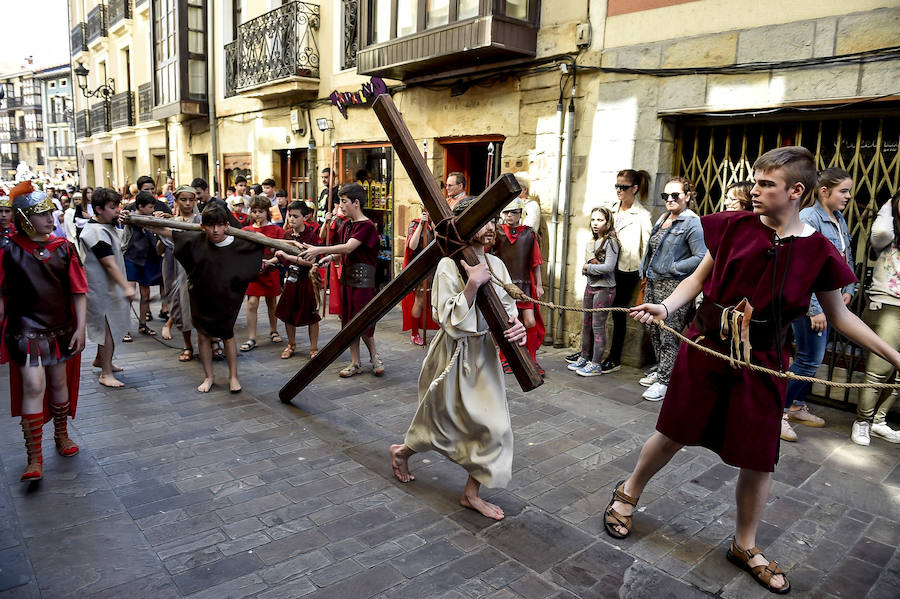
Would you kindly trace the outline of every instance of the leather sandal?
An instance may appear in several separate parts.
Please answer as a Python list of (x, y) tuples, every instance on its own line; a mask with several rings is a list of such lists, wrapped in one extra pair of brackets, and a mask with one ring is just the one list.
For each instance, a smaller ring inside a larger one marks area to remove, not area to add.
[(295, 353), (296, 345), (294, 344), (288, 344), (282, 352), (280, 358), (283, 359), (288, 359), (292, 357)]
[(279, 333), (276, 331), (270, 331), (270, 338), (273, 343), (281, 343), (283, 340)]
[(188, 362), (194, 359), (194, 353), (192, 348), (183, 348), (182, 352), (179, 354), (178, 359), (179, 362)]
[[(616, 484), (612, 497), (605, 511), (604, 518), (604, 525), (607, 533), (612, 537), (618, 539), (624, 539), (630, 534), (632, 527), (633, 520), (632, 515), (624, 515), (620, 513), (613, 508), (613, 502), (618, 501), (636, 507), (640, 497), (634, 498), (628, 495), (624, 491), (624, 485), (625, 479)], [(621, 534), (616, 530), (615, 526), (620, 526), (626, 529), (627, 533)]]
[(245, 352), (250, 351), (256, 347), (257, 343), (255, 339), (249, 339), (243, 343), (240, 347), (240, 351)]
[[(735, 538), (733, 536), (731, 548), (727, 552), (727, 559), (733, 564), (746, 571), (751, 574), (756, 582), (765, 588), (770, 592), (777, 594), (786, 594), (790, 591), (791, 586), (784, 572), (775, 561), (769, 561), (764, 565), (752, 566), (748, 563), (752, 558), (758, 555), (762, 555), (762, 550), (757, 546), (747, 549), (742, 549), (737, 546)], [(776, 588), (771, 585), (771, 579), (776, 575), (781, 575), (785, 582), (784, 587)]]

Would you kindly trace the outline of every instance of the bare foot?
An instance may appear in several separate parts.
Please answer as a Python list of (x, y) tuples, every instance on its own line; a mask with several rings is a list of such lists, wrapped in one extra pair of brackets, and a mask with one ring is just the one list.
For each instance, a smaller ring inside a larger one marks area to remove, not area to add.
[[(112, 364), (112, 372), (123, 372), (125, 369), (116, 365)], [(97, 358), (92, 362), (92, 366), (95, 368), (102, 368), (102, 366)]]
[(235, 377), (229, 379), (229, 389), (231, 393), (238, 393), (242, 391), (242, 387), (238, 379)]
[(406, 444), (400, 445), (391, 445), (390, 449), (391, 463), (394, 474), (397, 479), (405, 483), (416, 479), (410, 472), (408, 465), (409, 456), (406, 451)]
[(496, 520), (502, 520), (505, 516), (504, 512), (499, 506), (486, 502), (477, 495), (471, 496), (463, 494), (460, 499), (460, 504), (464, 507), (475, 510), (484, 516)]
[(106, 387), (115, 388), (119, 388), (124, 386), (124, 383), (118, 380), (112, 375), (107, 375), (101, 374), (98, 380), (100, 384)]
[(209, 391), (212, 386), (214, 382), (214, 378), (205, 378), (203, 382), (197, 387), (198, 392), (205, 393), (209, 392)]
[(171, 330), (171, 326), (168, 322), (162, 327), (161, 334), (162, 339), (167, 340), (171, 340), (172, 338)]

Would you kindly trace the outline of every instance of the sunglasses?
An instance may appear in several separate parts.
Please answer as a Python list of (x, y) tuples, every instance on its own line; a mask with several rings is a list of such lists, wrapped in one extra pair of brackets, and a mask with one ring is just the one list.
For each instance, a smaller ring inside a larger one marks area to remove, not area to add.
[(681, 197), (682, 193), (678, 192), (666, 193), (664, 192), (659, 195), (663, 201), (667, 201), (670, 196), (672, 201), (677, 201)]
[(616, 190), (623, 191), (635, 186), (635, 184), (615, 184), (614, 187)]

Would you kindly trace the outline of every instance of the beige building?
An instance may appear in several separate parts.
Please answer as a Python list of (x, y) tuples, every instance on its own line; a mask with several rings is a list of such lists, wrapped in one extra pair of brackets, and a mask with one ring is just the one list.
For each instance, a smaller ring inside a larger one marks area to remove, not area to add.
[(24, 163), (27, 168), (36, 173), (45, 168), (44, 133), (42, 122), (42, 101), (40, 80), (35, 77), (35, 71), (27, 70), (0, 76), (0, 87), (3, 91), (3, 98), (0, 102), (0, 172), (0, 177), (7, 179), (13, 178), (20, 163)]
[[(719, 209), (727, 183), (749, 177), (749, 166), (762, 151), (779, 144), (800, 143), (815, 152), (822, 166), (842, 165), (854, 175), (856, 200), (846, 213), (858, 245), (859, 272), (864, 274), (866, 233), (872, 210), (898, 187), (900, 57), (895, 48), (900, 12), (895, 2), (818, 0), (741, 2), (734, 0), (591, 0), (584, 2), (525, 0), (322, 0), (318, 3), (269, 0), (186, 1), (146, 0), (137, 3), (134, 16), (78, 51), (73, 60), (91, 64), (91, 85), (115, 77), (118, 92), (125, 90), (125, 71), (132, 90), (153, 84), (152, 110), (139, 101), (138, 125), (98, 132), (79, 144), (79, 158), (98, 184), (108, 174), (118, 182), (146, 170), (173, 168), (179, 181), (213, 170), (224, 185), (240, 173), (257, 182), (271, 176), (295, 198), (318, 198), (317, 171), (333, 164), (342, 182), (364, 180), (370, 188), (372, 213), (393, 243), (393, 272), (398, 268), (409, 220), (418, 213), (417, 198), (370, 108), (369, 93), (385, 83), (438, 180), (455, 170), (467, 174), (467, 192), (477, 194), (500, 172), (528, 171), (543, 214), (542, 229), (551, 295), (568, 304), (579, 304), (584, 283), (578, 260), (589, 236), (588, 217), (591, 207), (614, 198), (615, 172), (625, 168), (646, 169), (654, 179), (650, 203), (659, 211), (658, 192), (670, 174), (687, 174), (699, 183), (701, 214)], [(580, 316), (551, 317), (548, 337), (560, 345), (578, 343)], [(165, 15), (178, 25), (168, 45), (149, 41)], [(89, 22), (95, 0), (70, 0), (71, 14)], [(207, 114), (214, 103), (217, 152), (213, 152)], [(641, 360), (640, 344), (629, 344), (630, 362)], [(181, 94), (179, 103), (162, 103), (172, 89)], [(179, 15), (182, 6), (213, 14)], [(212, 58), (212, 76), (199, 65)]]

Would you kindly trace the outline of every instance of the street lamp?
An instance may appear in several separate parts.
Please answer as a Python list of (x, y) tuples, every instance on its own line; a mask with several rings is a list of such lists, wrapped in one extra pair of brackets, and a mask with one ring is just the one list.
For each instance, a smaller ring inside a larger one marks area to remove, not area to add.
[(89, 72), (88, 68), (84, 66), (82, 62), (79, 62), (77, 67), (73, 70), (77, 78), (77, 83), (85, 98), (100, 96), (107, 102), (115, 93), (115, 84), (113, 79), (111, 78), (94, 90), (88, 90), (88, 76)]

